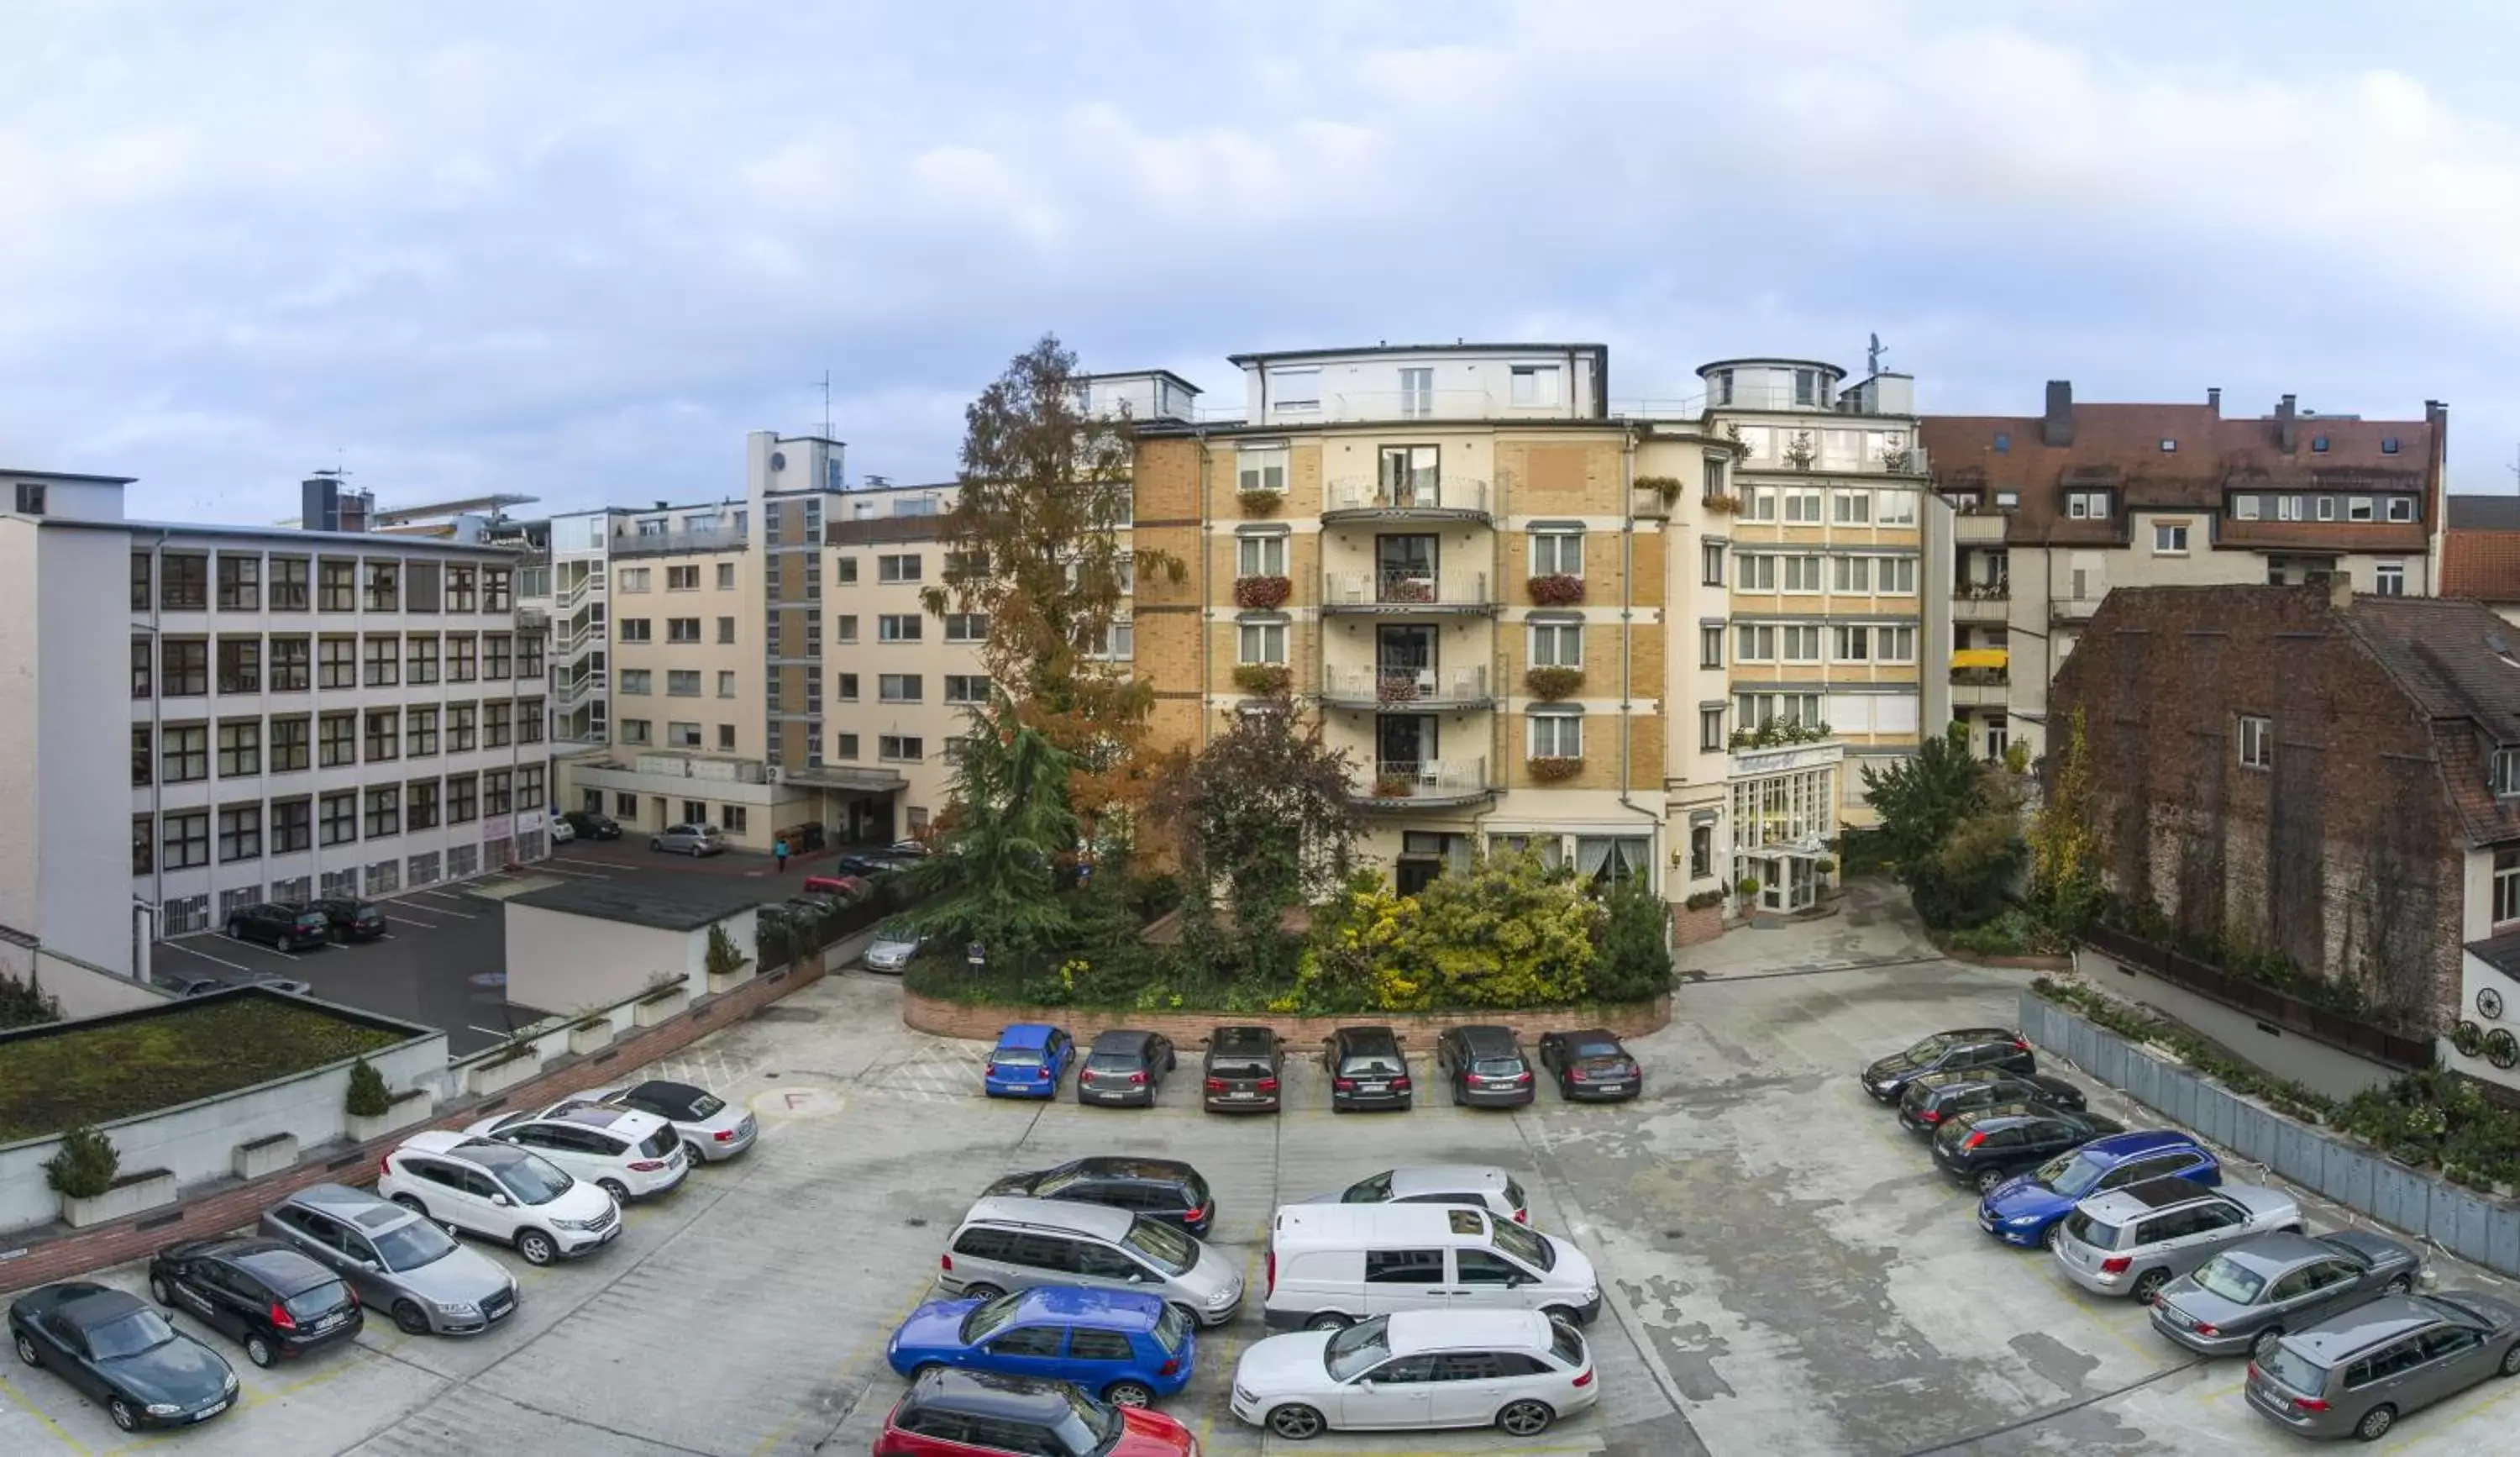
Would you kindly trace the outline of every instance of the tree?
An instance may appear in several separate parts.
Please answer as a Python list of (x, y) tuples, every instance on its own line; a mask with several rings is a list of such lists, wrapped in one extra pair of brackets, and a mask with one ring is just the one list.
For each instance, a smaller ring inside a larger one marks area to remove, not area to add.
[(704, 969), (709, 976), (716, 977), (732, 976), (742, 971), (752, 960), (742, 952), (722, 925), (712, 925), (710, 929), (704, 956)]
[(2072, 713), (2066, 745), (2054, 760), (2055, 770), (2044, 804), (2035, 816), (2029, 840), (2031, 858), (2031, 894), (2057, 931), (2068, 935), (2078, 934), (2098, 908), (2103, 891), (2102, 873), (2107, 847), (2101, 829), (2098, 793), (2092, 766), (2085, 708), (2077, 705)]
[(66, 1197), (88, 1199), (100, 1197), (112, 1189), (118, 1173), (118, 1153), (109, 1136), (91, 1125), (79, 1125), (65, 1132), (54, 1156), (44, 1163), (49, 1186)]
[(0, 975), (0, 1028), (32, 1025), (61, 1020), (62, 1012), (57, 999), (43, 990), (30, 967), (27, 979), (22, 981), (12, 976)]
[(1072, 929), (1072, 913), (1062, 894), (1061, 865), (1071, 863), (1078, 842), (1078, 819), (1069, 802), (1071, 756), (1054, 745), (1046, 731), (1032, 723), (1002, 685), (992, 690), (988, 704), (972, 709), (971, 732), (956, 750), (954, 791), (959, 812), (936, 851), (900, 873), (908, 890), (924, 901), (909, 917), (922, 931), (957, 941), (979, 941), (992, 967), (1024, 972), (1042, 957), (1061, 949)]
[(1068, 802), (1091, 832), (1106, 811), (1137, 795), (1151, 683), (1100, 657), (1138, 572), (1160, 571), (1179, 581), (1186, 571), (1178, 558), (1132, 548), (1118, 534), (1130, 520), (1133, 428), (1127, 418), (1097, 417), (1086, 410), (1086, 385), (1074, 355), (1047, 334), (968, 406), (955, 507), (942, 524), (947, 566), (943, 581), (922, 593), (929, 613), (985, 614), (987, 628), (979, 656), (994, 681), (1013, 699), (1020, 720), (1064, 756), (1069, 776)]
[(1592, 996), (1603, 1001), (1642, 1001), (1661, 994), (1671, 988), (1673, 965), (1668, 936), (1669, 910), (1645, 876), (1632, 876), (1613, 881), (1606, 898), (1607, 919), (1590, 979)]
[(1349, 876), (1363, 820), (1352, 799), (1352, 766), (1346, 753), (1327, 747), (1318, 720), (1305, 721), (1283, 691), (1234, 715), (1233, 725), (1194, 755), (1179, 753), (1162, 767), (1148, 804), (1148, 819), (1171, 833), (1196, 908), (1219, 889), (1240, 938), (1274, 935), (1283, 909), (1328, 896)]
[(1881, 771), (1868, 765), (1863, 770), (1868, 798), (1881, 817), (1879, 841), (1887, 866), (1910, 889), (1920, 919), (1938, 929), (1980, 925), (2002, 910), (2005, 886), (2019, 866), (2024, 852), (2018, 830), (2019, 792), (2001, 767), (1976, 760), (1969, 751), (1965, 726), (1955, 721), (1942, 738), (1925, 742), (1917, 755)]
[(345, 1098), (345, 1111), (354, 1116), (373, 1117), (384, 1116), (391, 1111), (392, 1101), (389, 1089), (382, 1075), (363, 1056), (355, 1061), (350, 1071)]

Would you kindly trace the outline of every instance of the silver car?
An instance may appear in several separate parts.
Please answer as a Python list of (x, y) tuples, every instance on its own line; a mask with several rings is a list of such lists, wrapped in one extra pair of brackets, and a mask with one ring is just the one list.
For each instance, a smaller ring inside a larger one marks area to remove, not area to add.
[(668, 1080), (653, 1079), (627, 1087), (579, 1094), (576, 1101), (597, 1101), (648, 1113), (667, 1119), (697, 1163), (729, 1161), (752, 1147), (759, 1129), (754, 1116), (697, 1086)]
[(1487, 1209), (1491, 1214), (1527, 1224), (1528, 1208), (1524, 1190), (1510, 1174), (1496, 1166), (1458, 1164), (1402, 1166), (1376, 1173), (1342, 1190), (1289, 1202), (1304, 1204), (1422, 1204), (1473, 1206)]
[(1051, 1284), (1153, 1293), (1201, 1325), (1220, 1325), (1232, 1320), (1245, 1293), (1237, 1263), (1179, 1229), (1109, 1207), (1023, 1197), (986, 1197), (976, 1202), (961, 1221), (942, 1260), (939, 1282), (947, 1291), (968, 1298), (989, 1298), (1011, 1290)]
[(439, 1225), (406, 1208), (361, 1190), (325, 1182), (296, 1192), (265, 1211), (258, 1222), (261, 1233), (287, 1242), (341, 1274), (365, 1306), (388, 1313), (398, 1329), (408, 1335), (479, 1333), (511, 1316), (518, 1305), (516, 1281), (492, 1258), (458, 1245)]
[(2417, 1252), (2397, 1240), (2365, 1231), (2346, 1231), (2319, 1238), (2277, 1232), (2244, 1240), (2222, 1251), (2195, 1271), (2164, 1285), (2149, 1309), (2153, 1328), (2180, 1343), (2207, 1355), (2249, 1353), (2262, 1359), (2272, 1351), (2286, 1329), (2301, 1329), (2379, 1295), (2409, 1292), (2421, 1268)]
[(2280, 1340), (2270, 1355), (2252, 1362), (2245, 1386), (2247, 1401), (2261, 1415), (2303, 1435), (2322, 1437), (2353, 1435), (2367, 1441), (2386, 1435), (2403, 1416), (2457, 1393), (2491, 1376), (2520, 1377), (2520, 1306), (2483, 1291), (2453, 1290), (2427, 1296), (2382, 1296)]
[(2132, 1295), (2138, 1302), (2149, 1302), (2172, 1279), (2200, 1267), (2221, 1251), (2240, 1241), (2273, 1231), (2304, 1232), (2303, 1215), (2292, 1197), (2270, 1187), (2228, 1183), (2211, 1189), (2183, 1178), (2166, 1176), (2086, 1198), (2061, 1224), (2052, 1247), (2058, 1268), (2083, 1288), (2106, 1296)]
[(652, 851), (666, 851), (699, 857), (723, 852), (725, 844), (721, 832), (715, 827), (704, 824), (677, 824), (666, 828), (649, 839)]
[(862, 958), (866, 969), (872, 972), (898, 974), (904, 970), (923, 945), (923, 937), (912, 928), (895, 923), (888, 923), (878, 928)]

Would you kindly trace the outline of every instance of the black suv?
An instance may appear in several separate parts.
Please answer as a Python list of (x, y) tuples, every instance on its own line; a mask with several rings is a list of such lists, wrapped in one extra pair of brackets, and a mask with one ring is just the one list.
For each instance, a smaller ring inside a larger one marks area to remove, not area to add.
[(1878, 1102), (1897, 1104), (1910, 1080), (1928, 1072), (1971, 1069), (2008, 1071), (2026, 1076), (2037, 1071), (2035, 1057), (2027, 1040), (2019, 1032), (1998, 1028), (1965, 1028), (1933, 1033), (1899, 1053), (1868, 1065), (1860, 1075), (1865, 1091)]
[(1123, 1029), (1103, 1032), (1096, 1037), (1078, 1072), (1077, 1100), (1083, 1104), (1153, 1107), (1163, 1078), (1177, 1064), (1177, 1055), (1169, 1039), (1152, 1031)]
[(261, 903), (244, 907), (226, 918), (225, 933), (231, 939), (267, 942), (283, 952), (326, 945), (331, 936), (331, 925), (322, 912), (277, 903)]
[(1474, 1024), (1448, 1028), (1438, 1039), (1435, 1052), (1437, 1070), (1447, 1077), (1455, 1106), (1516, 1107), (1532, 1104), (1536, 1095), (1536, 1076), (1512, 1030), (1501, 1025)]
[(1388, 1025), (1343, 1026), (1325, 1040), (1324, 1067), (1331, 1078), (1331, 1109), (1337, 1114), (1359, 1109), (1411, 1109), (1413, 1102), (1413, 1087), (1407, 1064), (1395, 1033)]
[(1202, 1071), (1204, 1109), (1218, 1112), (1277, 1112), (1282, 1109), (1282, 1057), (1277, 1035), (1270, 1026), (1216, 1026), (1206, 1038)]
[(1989, 1069), (1970, 1069), (1923, 1074), (1910, 1080), (1900, 1102), (1900, 1122), (1912, 1132), (1928, 1137), (1940, 1123), (1960, 1114), (2000, 1105), (2035, 1104), (2080, 1112), (2088, 1106), (2084, 1092), (2068, 1081), (2047, 1074), (2020, 1075)]
[(160, 1305), (186, 1310), (241, 1343), (252, 1363), (261, 1368), (355, 1338), (363, 1328), (362, 1308), (346, 1285), (330, 1270), (281, 1241), (261, 1238), (216, 1238), (176, 1243), (159, 1251), (149, 1265), (150, 1292)]
[(1932, 1139), (1932, 1157), (1945, 1173), (1985, 1193), (2004, 1180), (2091, 1141), (2126, 1131), (2123, 1125), (2100, 1116), (2038, 1105), (2005, 1105), (1960, 1115), (1940, 1124)]
[(590, 840), (619, 840), (622, 830), (616, 821), (600, 813), (582, 810), (565, 813), (561, 817), (578, 838)]
[(984, 1196), (1019, 1196), (1094, 1204), (1124, 1209), (1202, 1237), (1209, 1232), (1216, 1212), (1208, 1184), (1192, 1165), (1182, 1161), (1129, 1157), (1096, 1157), (1073, 1161), (1053, 1168), (1005, 1176), (987, 1187)]
[(335, 934), (342, 941), (378, 939), (386, 934), (385, 920), (381, 908), (372, 903), (349, 897), (323, 897), (306, 902), (304, 908), (322, 914)]

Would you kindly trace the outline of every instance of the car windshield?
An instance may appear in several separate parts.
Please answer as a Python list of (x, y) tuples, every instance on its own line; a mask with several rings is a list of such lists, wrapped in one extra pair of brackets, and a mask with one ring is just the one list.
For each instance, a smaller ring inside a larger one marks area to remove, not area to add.
[(1561, 1321), (1553, 1321), (1552, 1327), (1552, 1354), (1569, 1369), (1580, 1368), (1586, 1360), (1585, 1346), (1580, 1336), (1571, 1325)]
[(1269, 1066), (1263, 1058), (1238, 1056), (1217, 1056), (1210, 1061), (1210, 1071), (1215, 1075), (1237, 1077), (1256, 1077), (1269, 1075)]
[(878, 929), (875, 937), (877, 941), (893, 944), (908, 944), (919, 940), (918, 933), (907, 925), (900, 923), (885, 923)]
[(1073, 1386), (1060, 1387), (1069, 1408), (1053, 1425), (1054, 1434), (1072, 1457), (1086, 1457), (1101, 1450), (1118, 1434), (1122, 1428), (1122, 1419), (1117, 1408), (1099, 1405)]
[(1572, 1056), (1579, 1059), (1598, 1059), (1620, 1060), (1624, 1055), (1616, 1043), (1604, 1041), (1588, 1041), (1576, 1045), (1572, 1051)]
[(1030, 1196), (1038, 1198), (1053, 1198), (1057, 1193), (1073, 1187), (1084, 1180), (1084, 1175), (1080, 1168), (1068, 1167), (1047, 1171), (1037, 1178), (1030, 1188)]
[(1038, 1066), (1042, 1061), (1042, 1054), (1039, 1049), (1000, 1047), (992, 1053), (991, 1061), (1002, 1066)]
[(538, 1156), (528, 1155), (512, 1161), (504, 1161), (492, 1169), (501, 1184), (522, 1205), (539, 1206), (555, 1200), (573, 1186), (572, 1177)]
[(172, 1342), (177, 1335), (164, 1318), (156, 1311), (142, 1308), (85, 1331), (91, 1356), (100, 1361), (121, 1359), (141, 1353)]
[(2279, 1344), (2271, 1355), (2258, 1358), (2256, 1363), (2265, 1373), (2291, 1389), (2307, 1394), (2315, 1395), (2325, 1390), (2329, 1371), (2294, 1350)]
[(1136, 1050), (1114, 1051), (1103, 1051), (1098, 1050), (1089, 1057), (1088, 1067), (1103, 1070), (1130, 1070), (1144, 1066), (1144, 1059)]
[(1555, 1254), (1551, 1243), (1525, 1226), (1503, 1219), (1491, 1220), (1492, 1237), (1499, 1250), (1527, 1265), (1546, 1270), (1553, 1268)]
[(1351, 1186), (1342, 1193), (1341, 1202), (1369, 1204), (1388, 1202), (1391, 1196), (1392, 1172), (1386, 1171), (1370, 1177)]
[(2197, 1270), (2193, 1278), (2199, 1287), (2211, 1294), (2238, 1304), (2253, 1303), (2267, 1284), (2265, 1277), (2225, 1256), (2218, 1256)]
[(1396, 1055), (1373, 1052), (1356, 1052), (1345, 1056), (1340, 1065), (1340, 1071), (1353, 1075), (1400, 1074), (1406, 1069)]
[(2064, 1229), (2066, 1233), (2084, 1244), (2099, 1250), (2112, 1250), (2116, 1248), (2122, 1231), (2120, 1227), (2095, 1218), (2079, 1209), (2065, 1219)]
[(1387, 1339), (1387, 1317), (1375, 1317), (1348, 1327), (1333, 1336), (1325, 1348), (1325, 1369), (1333, 1381), (1346, 1382), (1373, 1368), (1391, 1353)]
[(1006, 1325), (1012, 1319), (1024, 1296), (1023, 1291), (1006, 1293), (981, 1304), (968, 1314), (960, 1327), (959, 1336), (965, 1344), (973, 1344), (985, 1339)]
[(1197, 1262), (1198, 1247), (1191, 1237), (1167, 1226), (1141, 1218), (1134, 1221), (1121, 1244), (1169, 1275), (1177, 1276), (1186, 1272)]
[(395, 1272), (403, 1272), (419, 1268), (444, 1257), (455, 1250), (455, 1242), (438, 1225), (427, 1220), (414, 1220), (372, 1237), (373, 1242), (384, 1269)]
[(2035, 1181), (2060, 1195), (2070, 1198), (2080, 1198), (2113, 1167), (2107, 1161), (2085, 1153), (2070, 1153), (2051, 1160), (2034, 1172)]
[(1899, 1056), (1912, 1062), (1920, 1063), (1932, 1060), (1959, 1040), (1951, 1033), (1937, 1033), (1924, 1038), (1908, 1048)]
[(1510, 1075), (1523, 1070), (1519, 1058), (1477, 1059), (1472, 1065), (1471, 1070), (1473, 1073), (1481, 1075)]

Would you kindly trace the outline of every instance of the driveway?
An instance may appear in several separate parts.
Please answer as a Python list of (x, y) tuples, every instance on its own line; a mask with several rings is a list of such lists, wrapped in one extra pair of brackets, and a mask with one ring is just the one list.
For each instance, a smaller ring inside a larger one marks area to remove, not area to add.
[[(1601, 1406), (1528, 1443), (1488, 1432), (1334, 1437), (1306, 1446), (1262, 1439), (1224, 1409), (1233, 1360), (1261, 1331), (1254, 1307), (1204, 1343), (1195, 1382), (1170, 1406), (1215, 1454), (1741, 1454), (2297, 1451), (2241, 1405), (2238, 1362), (2200, 1363), (2153, 1335), (2138, 1307), (2093, 1298), (1975, 1229), (1969, 1196), (1933, 1174), (1921, 1150), (1853, 1084), (1859, 1063), (1942, 1025), (2008, 1022), (2022, 979), (1934, 959), (1889, 902), (1858, 893), (1845, 916), (1729, 936), (1680, 1000), (1675, 1026), (1639, 1043), (1651, 1094), (1628, 1108), (1539, 1105), (1513, 1114), (1456, 1110), (1430, 1098), (1411, 1114), (1331, 1116), (1318, 1069), (1290, 1070), (1288, 1114), (1245, 1121), (1201, 1115), (1186, 1074), (1148, 1112), (989, 1102), (976, 1096), (982, 1048), (901, 1028), (895, 984), (856, 973), (832, 977), (650, 1070), (715, 1086), (757, 1112), (765, 1134), (744, 1161), (700, 1171), (664, 1202), (632, 1209), (624, 1239), (584, 1264), (523, 1273), (526, 1299), (515, 1324), (465, 1343), (370, 1331), (356, 1347), (285, 1372), (251, 1371), (244, 1409), (181, 1438), (193, 1453), (789, 1454), (865, 1451), (902, 1386), (882, 1365), (884, 1338), (930, 1291), (940, 1246), (978, 1188), (998, 1174), (1109, 1150), (1192, 1159), (1216, 1188), (1221, 1244), (1258, 1283), (1272, 1207), (1407, 1161), (1493, 1161), (1521, 1175), (1539, 1226), (1573, 1237), (1603, 1272), (1608, 1309), (1588, 1334), (1601, 1374)], [(132, 1446), (49, 1376), (11, 1368), (0, 1386), (0, 1452), (116, 1451)], [(2380, 1451), (2504, 1452), (2520, 1383), (2496, 1383), (2408, 1422)], [(2140, 1125), (2121, 1100), (2102, 1096), (2102, 1110)], [(2445, 1261), (2443, 1285), (2476, 1282)], [(2316, 1230), (2340, 1222), (2313, 1205)]]

